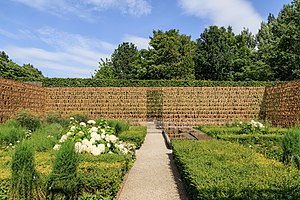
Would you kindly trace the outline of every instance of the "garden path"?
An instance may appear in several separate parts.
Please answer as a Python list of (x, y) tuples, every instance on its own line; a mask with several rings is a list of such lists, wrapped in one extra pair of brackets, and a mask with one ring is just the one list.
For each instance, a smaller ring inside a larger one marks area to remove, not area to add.
[(147, 122), (147, 134), (143, 145), (140, 150), (137, 151), (137, 155), (135, 163), (129, 173), (118, 198), (120, 200), (174, 200), (187, 199), (185, 191), (172, 158), (172, 151), (167, 148), (163, 135), (161, 130), (155, 128), (154, 122)]

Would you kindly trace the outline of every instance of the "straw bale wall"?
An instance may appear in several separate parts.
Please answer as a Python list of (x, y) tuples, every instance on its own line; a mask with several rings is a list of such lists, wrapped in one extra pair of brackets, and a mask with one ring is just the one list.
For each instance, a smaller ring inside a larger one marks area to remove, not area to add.
[(40, 113), (44, 112), (45, 94), (45, 88), (38, 87), (28, 84), (21, 83), (0, 78), (0, 122), (3, 122), (9, 119), (16, 112), (21, 109), (28, 109), (36, 113)]
[(274, 126), (289, 127), (294, 125), (300, 122), (300, 80), (295, 80), (297, 81), (293, 81), (281, 84), (276, 85), (271, 87), (267, 87), (265, 91), (262, 109), (262, 115)]

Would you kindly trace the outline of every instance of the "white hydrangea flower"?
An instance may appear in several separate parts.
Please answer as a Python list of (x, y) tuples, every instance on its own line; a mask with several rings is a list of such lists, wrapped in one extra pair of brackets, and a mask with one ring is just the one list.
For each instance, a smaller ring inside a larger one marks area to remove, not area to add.
[(101, 139), (101, 138), (100, 134), (97, 134), (95, 138), (96, 141), (100, 141)]
[(106, 135), (102, 133), (101, 136), (102, 140), (103, 139), (107, 136)]
[(74, 120), (74, 117), (70, 117), (70, 120)]
[(90, 138), (96, 138), (98, 134), (96, 133), (98, 132), (91, 132), (90, 136), (92, 137)]
[(97, 156), (101, 154), (102, 153), (100, 149), (95, 146), (95, 148), (94, 146), (91, 150), (91, 153), (95, 156)]
[(105, 130), (106, 129), (101, 129), (101, 131), (104, 135), (106, 133)]
[(92, 127), (89, 131), (89, 133), (94, 132), (98, 132), (98, 128), (96, 127)]
[(69, 132), (65, 135), (70, 136), (73, 134), (70, 132)]
[(94, 125), (95, 123), (96, 125), (96, 121), (92, 120), (90, 120), (86, 123)]
[(68, 136), (67, 135), (63, 135), (59, 141), (61, 143), (65, 142), (67, 140)]
[(55, 150), (59, 150), (61, 146), (62, 145), (57, 144), (52, 148)]
[(90, 141), (91, 144), (93, 144), (97, 141), (93, 138), (91, 138)]
[(80, 124), (78, 125), (85, 127), (86, 127), (86, 123), (84, 122), (80, 122)]
[(85, 139), (82, 140), (82, 144), (88, 146), (90, 145), (90, 141), (89, 140), (85, 138)]
[(82, 151), (82, 143), (80, 142), (76, 142), (75, 145), (75, 150), (77, 153), (81, 153)]
[(110, 148), (111, 146), (111, 144), (109, 143), (107, 143), (107, 147)]
[(76, 126), (72, 126), (70, 129), (70, 131), (74, 131), (76, 128)]
[(110, 135), (109, 137), (109, 141), (112, 141), (110, 142), (115, 143), (116, 142), (118, 138), (114, 135)]
[(100, 144), (97, 146), (101, 151), (103, 154), (105, 151), (105, 145), (104, 144)]

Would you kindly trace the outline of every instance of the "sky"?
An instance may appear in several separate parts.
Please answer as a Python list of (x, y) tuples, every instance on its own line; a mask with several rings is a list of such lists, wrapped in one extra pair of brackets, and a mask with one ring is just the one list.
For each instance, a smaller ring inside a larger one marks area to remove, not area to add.
[(0, 51), (5, 51), (13, 61), (20, 65), (29, 63), (40, 70), (47, 77), (80, 78), (90, 78), (99, 67), (99, 60), (109, 58), (120, 43), (127, 42), (132, 42), (140, 49), (147, 49), (153, 30), (160, 30), (167, 31), (171, 29), (178, 29), (181, 34), (190, 35), (195, 41), (205, 29), (212, 25), (233, 27), (233, 31), (237, 34), (245, 27), (255, 34), (258, 30), (262, 21), (266, 21), (270, 12), (277, 16), (283, 5), (291, 2), (293, 0), (0, 0)]

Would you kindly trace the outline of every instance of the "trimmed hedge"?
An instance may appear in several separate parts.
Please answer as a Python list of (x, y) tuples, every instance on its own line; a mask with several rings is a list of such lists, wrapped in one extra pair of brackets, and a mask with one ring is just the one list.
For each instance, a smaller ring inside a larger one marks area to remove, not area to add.
[(269, 81), (271, 82), (255, 81), (214, 81), (192, 80), (121, 80), (115, 79), (111, 80), (111, 79), (105, 80), (107, 79), (81, 78), (46, 78), (42, 79), (19, 79), (18, 81), (24, 82), (25, 81), (37, 81), (42, 82), (44, 87), (250, 87), (271, 86), (281, 82)]
[(282, 146), (282, 141), (283, 135), (273, 134), (263, 134), (265, 135), (259, 134), (253, 134), (249, 135), (249, 134), (236, 135), (230, 134), (232, 135), (221, 135), (217, 136), (217, 138), (223, 140), (241, 144), (248, 148), (250, 148), (254, 150), (258, 153), (262, 154), (268, 158), (277, 160), (278, 161), (282, 162), (283, 151)]
[(264, 156), (242, 146), (238, 144), (234, 144), (226, 141), (215, 140), (205, 141), (194, 141), (176, 140), (172, 142), (175, 162), (183, 178), (185, 186), (190, 198), (195, 200), (200, 199), (213, 199), (217, 200), (234, 199), (257, 199), (262, 200), (285, 199), (300, 199), (300, 172), (294, 168), (286, 167), (281, 163), (274, 160), (265, 158)]
[(139, 149), (143, 143), (145, 139), (145, 137), (147, 133), (147, 127), (142, 126), (138, 126), (134, 127), (135, 126), (131, 127), (130, 127), (128, 131), (125, 131), (120, 134), (118, 136), (120, 140), (127, 142), (134, 143), (137, 149)]

